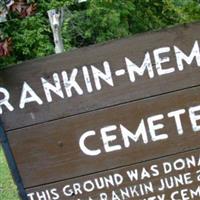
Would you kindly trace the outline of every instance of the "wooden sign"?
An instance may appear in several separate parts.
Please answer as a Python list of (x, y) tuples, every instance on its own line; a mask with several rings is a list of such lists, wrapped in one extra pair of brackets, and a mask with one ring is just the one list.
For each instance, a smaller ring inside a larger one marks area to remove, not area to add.
[(35, 200), (63, 200), (67, 199), (84, 200), (123, 200), (127, 199), (142, 200), (179, 200), (200, 199), (200, 84), (200, 23), (180, 26), (160, 31), (136, 35), (136, 36), (89, 47), (79, 49), (69, 52), (23, 63), (0, 72), (0, 111), (3, 129), (0, 131), (1, 139), (7, 158), (22, 199)]

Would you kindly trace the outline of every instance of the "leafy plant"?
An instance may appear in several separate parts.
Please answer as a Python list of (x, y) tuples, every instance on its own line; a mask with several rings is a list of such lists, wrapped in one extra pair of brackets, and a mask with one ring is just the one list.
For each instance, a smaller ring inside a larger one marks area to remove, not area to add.
[(159, 29), (172, 25), (194, 21), (200, 19), (200, 4), (198, 0), (128, 0), (124, 1), (120, 0), (89, 0), (84, 4), (75, 4), (73, 0), (39, 0), (37, 5), (39, 13), (32, 17), (27, 18), (23, 20), (14, 20), (3, 23), (0, 24), (0, 31), (4, 37), (12, 37), (13, 41), (13, 51), (12, 56), (0, 59), (0, 69), (10, 65), (27, 60), (52, 54), (54, 53), (54, 49), (53, 38), (47, 14), (47, 10), (64, 6), (65, 8), (65, 18), (62, 30), (62, 34), (64, 42), (65, 50), (67, 51), (73, 48), (78, 48), (84, 46), (109, 40), (128, 36), (136, 33)]

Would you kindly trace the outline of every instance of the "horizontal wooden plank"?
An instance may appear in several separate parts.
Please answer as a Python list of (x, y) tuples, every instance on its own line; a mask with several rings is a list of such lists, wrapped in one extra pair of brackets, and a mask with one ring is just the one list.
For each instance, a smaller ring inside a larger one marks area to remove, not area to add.
[(52, 198), (65, 200), (69, 199), (92, 200), (117, 200), (125, 199), (144, 200), (142, 199), (157, 200), (161, 199), (163, 200), (188, 199), (193, 199), (197, 200), (200, 199), (200, 188), (199, 184), (200, 180), (200, 149), (193, 151), (179, 154), (138, 164), (126, 167), (90, 175), (74, 179), (41, 186), (29, 189), (26, 190), (30, 200), (39, 200), (41, 196), (45, 200)]
[(26, 188), (70, 178), (132, 164), (143, 161), (200, 147), (199, 139), (200, 139), (199, 117), (200, 107), (200, 87), (196, 87), (181, 91), (167, 94), (118, 106), (63, 119), (18, 130), (11, 131), (7, 133), (12, 150), (21, 175)]
[[(172, 91), (195, 86), (200, 84), (200, 69), (196, 64), (200, 65), (200, 58), (198, 50), (198, 42), (200, 38), (200, 23), (181, 26), (165, 30), (136, 35), (136, 36), (76, 50), (71, 52), (52, 56), (23, 63), (11, 68), (0, 72), (0, 86), (6, 89), (10, 95), (9, 103), (12, 105), (8, 108), (15, 111), (9, 111), (5, 105), (2, 106), (3, 112), (1, 116), (6, 131), (57, 119), (123, 103), (148, 97)], [(146, 54), (146, 59), (144, 63), (144, 67), (148, 67), (149, 71), (142, 74), (143, 70), (137, 73), (133, 73), (133, 67), (132, 62), (139, 66), (140, 68)], [(50, 88), (49, 83), (57, 85), (57, 89), (48, 96), (45, 91), (48, 93), (47, 88)], [(177, 64), (177, 57), (181, 55), (183, 59), (184, 52), (187, 57), (187, 63), (183, 60), (183, 69), (181, 69), (180, 58)], [(63, 81), (67, 79), (67, 75), (71, 82), (76, 81), (80, 88), (76, 85), (71, 92), (71, 86), (69, 82)], [(34, 94), (29, 92), (31, 87), (35, 94), (34, 102), (28, 103), (30, 95)], [(98, 76), (104, 76), (98, 70), (102, 71), (105, 75), (104, 80), (99, 81)], [(6, 99), (4, 94), (1, 89), (0, 99)], [(175, 45), (183, 52), (177, 51), (175, 55)], [(196, 57), (189, 57), (192, 50), (192, 56), (196, 55)], [(108, 70), (105, 72), (104, 66)], [(194, 43), (197, 45), (195, 49)], [(125, 57), (129, 59), (125, 61)], [(92, 69), (91, 65), (95, 66)], [(134, 75), (136, 79), (134, 82)]]

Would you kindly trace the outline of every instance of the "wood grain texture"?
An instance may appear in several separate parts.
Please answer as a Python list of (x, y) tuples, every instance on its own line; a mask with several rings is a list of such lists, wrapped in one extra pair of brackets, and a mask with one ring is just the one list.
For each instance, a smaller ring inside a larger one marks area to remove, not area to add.
[[(152, 197), (156, 197), (155, 199), (159, 199), (156, 196), (159, 195), (165, 194), (165, 200), (171, 199), (171, 194), (176, 191), (179, 193), (176, 195), (176, 199), (182, 199), (180, 193), (181, 195), (181, 190), (187, 190), (185, 198), (191, 199), (198, 200), (200, 196), (200, 192), (196, 192), (197, 196), (192, 198), (189, 191), (191, 189), (195, 191), (199, 186), (199, 181), (196, 179), (199, 175), (199, 166), (195, 166), (189, 167), (187, 159), (195, 158), (196, 163), (198, 164), (200, 149), (178, 154), (171, 156), (165, 157), (150, 161), (144, 162), (138, 164), (116, 169), (81, 177), (76, 179), (66, 180), (33, 188), (27, 189), (27, 193), (34, 193), (33, 198), (34, 200), (38, 200), (36, 192), (40, 194), (45, 191), (50, 191), (55, 188), (58, 195), (59, 193), (60, 199), (64, 200), (71, 199), (75, 199), (88, 200), (90, 196), (94, 200), (99, 200), (102, 193), (107, 194), (107, 199), (111, 200), (113, 190), (122, 200), (120, 189), (126, 192), (125, 188), (136, 187), (136, 191), (132, 197), (130, 190), (129, 191), (130, 198), (127, 197), (126, 199), (130, 199), (139, 200)], [(170, 177), (179, 177), (179, 175), (183, 175), (189, 172), (192, 182), (192, 183), (183, 185), (175, 186), (172, 188), (166, 188), (159, 191), (159, 188), (161, 188), (161, 179), (168, 179), (169, 183)], [(104, 187), (100, 189), (96, 188), (90, 192), (83, 190), (85, 184), (87, 188), (92, 188), (90, 183), (92, 182), (95, 186), (95, 179), (97, 179), (99, 184), (101, 178), (107, 178), (110, 176), (114, 177), (114, 173), (123, 176), (123, 181), (119, 185), (115, 184), (107, 188), (105, 182), (103, 182)], [(184, 169), (176, 170), (173, 169), (170, 173), (166, 173), (166, 169), (163, 163), (170, 163), (172, 166), (181, 166), (181, 162), (177, 165), (177, 160), (181, 161), (179, 160), (181, 159), (186, 167)], [(153, 185), (154, 193), (143, 194), (140, 188), (141, 184), (143, 189), (143, 184), (149, 184), (150, 181)], [(75, 184), (79, 184), (82, 192), (82, 195), (77, 191), (73, 189)], [(135, 172), (137, 178), (130, 179), (128, 175), (131, 171)], [(152, 169), (152, 165), (157, 170), (158, 168), (159, 174), (155, 174)], [(145, 170), (149, 177), (144, 176)], [(102, 199), (104, 199), (103, 196), (102, 194)], [(89, 181), (89, 184), (86, 183)], [(47, 198), (47, 192), (46, 195)], [(53, 195), (50, 196), (53, 197)]]
[[(148, 168), (154, 164), (161, 165), (163, 161), (173, 162), (173, 160), (193, 154), (198, 158), (200, 146), (200, 60), (184, 62), (184, 70), (179, 70), (177, 64), (177, 56), (174, 52), (174, 45), (179, 47), (189, 57), (195, 41), (200, 42), (200, 22), (188, 25), (180, 26), (156, 32), (141, 34), (132, 37), (92, 46), (65, 53), (23, 63), (0, 72), (0, 87), (4, 87), (10, 92), (10, 102), (16, 109), (12, 112), (7, 112), (4, 105), (1, 117), (14, 158), (27, 193), (33, 192), (46, 191), (54, 187), (61, 190), (64, 185), (79, 182), (83, 185), (85, 180), (108, 176), (115, 173), (119, 173), (125, 175), (126, 171), (135, 168), (141, 169), (144, 165)], [(147, 72), (137, 77), (135, 82), (131, 82), (125, 60), (125, 56), (140, 67), (147, 52), (149, 52), (152, 62), (154, 77), (150, 79)], [(41, 76), (53, 84), (53, 73), (57, 73), (61, 83), (61, 89), (64, 95), (63, 99), (53, 94), (51, 103), (47, 102), (41, 80)], [(72, 97), (66, 96), (65, 88), (70, 84), (64, 84), (61, 75), (63, 70), (70, 74), (76, 68), (78, 72), (76, 79), (83, 91), (83, 95), (79, 95), (73, 90)], [(24, 81), (28, 83), (41, 99), (44, 104), (27, 103), (24, 109), (19, 108), (20, 98)], [(104, 72), (103, 65), (105, 61), (109, 62), (113, 81), (113, 87), (104, 81), (100, 81), (102, 88), (97, 88), (92, 65)], [(88, 131), (93, 131), (93, 135), (87, 138), (85, 144), (89, 149), (98, 150), (99, 155), (93, 156), (87, 155), (79, 146), (80, 138)], [(112, 189), (118, 189), (130, 186), (130, 181), (126, 178), (120, 188), (111, 188), (100, 191), (95, 190), (90, 194), (93, 199), (98, 199), (101, 191), (110, 193)], [(87, 91), (85, 78), (83, 74), (83, 66), (87, 67), (93, 89), (92, 93)], [(169, 52), (161, 56), (160, 61), (155, 59), (155, 49), (170, 47)], [(163, 69), (174, 69), (173, 73), (158, 75), (158, 62), (162, 64)], [(158, 189), (159, 180), (164, 175), (160, 167), (161, 175), (150, 178), (154, 184), (154, 190)], [(81, 198), (85, 200), (90, 195), (85, 194), (67, 197), (61, 196), (61, 200)], [(168, 116), (173, 111), (185, 111), (177, 118)], [(143, 138), (135, 136), (136, 132), (142, 123)], [(200, 179), (189, 184), (187, 188), (194, 188), (198, 187)], [(188, 169), (194, 177), (199, 166)], [(140, 179), (132, 184), (145, 184), (149, 181)], [(171, 190), (165, 190), (166, 200), (170, 199)], [(122, 129), (129, 133), (128, 142), (124, 140), (125, 134)], [(107, 127), (112, 127), (112, 131), (104, 132)], [(116, 147), (109, 153), (108, 147)], [(178, 125), (178, 118), (181, 122), (181, 129)], [(141, 199), (141, 195), (132, 199)], [(178, 171), (170, 175), (178, 175)], [(196, 111), (191, 111), (191, 108), (196, 108)], [(143, 195), (142, 198), (150, 197), (148, 196)], [(196, 50), (193, 54), (200, 52)]]
[[(188, 110), (190, 107), (200, 105), (200, 87), (185, 90), (125, 104), (118, 106), (63, 119), (35, 126), (13, 131), (7, 133), (13, 153), (26, 188), (58, 181), (65, 179), (71, 178), (123, 166), (172, 154), (200, 147), (199, 138), (200, 140), (200, 131), (194, 132), (189, 117)], [(129, 148), (123, 148), (119, 151), (105, 153), (101, 135), (99, 129), (111, 125), (117, 125), (117, 130), (110, 133), (116, 135), (117, 139), (110, 143), (113, 145), (119, 144), (124, 147), (119, 125), (121, 124), (134, 133), (138, 127), (142, 118), (144, 120), (148, 136), (148, 144), (144, 144), (141, 139), (137, 142), (131, 141)], [(159, 141), (153, 142), (149, 134), (147, 122), (147, 118), (159, 114), (163, 114), (165, 118), (154, 123), (160, 123), (164, 124), (164, 128), (158, 130), (157, 135), (164, 133), (168, 135), (168, 139)], [(96, 130), (96, 136), (90, 137), (87, 141), (88, 147), (94, 149), (100, 148), (102, 152), (99, 156), (89, 156), (84, 154), (80, 149), (79, 144), (79, 140), (82, 134), (90, 130)], [(174, 119), (166, 117), (168, 113), (180, 109), (185, 109), (186, 113), (181, 116), (183, 128), (183, 134), (179, 136)]]
[[(51, 56), (44, 58), (23, 63), (11, 68), (0, 72), (0, 86), (7, 88), (11, 94), (10, 101), (15, 108), (15, 111), (9, 112), (4, 109), (4, 113), (1, 117), (6, 131), (45, 122), (78, 114), (131, 101), (140, 99), (198, 85), (200, 84), (200, 69), (194, 61), (190, 66), (185, 63), (185, 69), (181, 72), (177, 70), (173, 73), (162, 76), (155, 76), (152, 80), (145, 74), (141, 77), (137, 77), (137, 82), (131, 83), (127, 74), (123, 76), (115, 76), (115, 71), (121, 69), (125, 69), (125, 62), (124, 58), (127, 57), (140, 66), (144, 58), (144, 54), (149, 51), (153, 62), (153, 57), (152, 52), (154, 49), (168, 46), (172, 49), (169, 54), (171, 61), (163, 65), (164, 68), (176, 67), (175, 57), (172, 46), (177, 45), (183, 51), (189, 55), (195, 41), (200, 39), (200, 24), (197, 23), (189, 25), (181, 26), (157, 32), (153, 32), (137, 35), (132, 37), (94, 46), (83, 48), (67, 53)], [(60, 75), (61, 71), (65, 70), (70, 73), (75, 66), (79, 71), (82, 66), (88, 66), (93, 65), (102, 70), (102, 62), (107, 61), (110, 63), (115, 86), (113, 88), (104, 82), (101, 92), (96, 90), (92, 93), (88, 93), (84, 85), (83, 74), (77, 75), (77, 82), (83, 87), (84, 95), (80, 96), (74, 94), (72, 98), (61, 99), (61, 98), (53, 94), (53, 103), (47, 103), (40, 79), (42, 76), (51, 82), (54, 71)], [(25, 109), (19, 109), (19, 102), (21, 93), (22, 85), (25, 80), (42, 99), (44, 104), (40, 106), (34, 103), (27, 104)]]

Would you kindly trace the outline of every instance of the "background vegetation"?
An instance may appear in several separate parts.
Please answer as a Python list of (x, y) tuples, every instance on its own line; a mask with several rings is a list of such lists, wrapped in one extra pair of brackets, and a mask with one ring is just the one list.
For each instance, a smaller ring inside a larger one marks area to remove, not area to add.
[(0, 199), (3, 200), (18, 200), (18, 196), (17, 194), (16, 187), (13, 182), (12, 179), (12, 178), (8, 169), (7, 163), (5, 157), (3, 155), (3, 151), (1, 147), (0, 148)]
[(137, 33), (151, 30), (160, 29), (164, 27), (182, 23), (186, 23), (200, 19), (200, 9), (199, 0), (88, 0), (87, 3), (81, 4), (74, 4), (75, 0), (37, 0), (38, 8), (38, 12), (35, 16), (27, 18), (23, 20), (12, 20), (8, 22), (0, 24), (0, 31), (5, 38), (9, 36), (13, 38), (13, 51), (12, 56), (0, 59), (0, 69), (12, 64), (33, 58), (45, 56), (54, 53), (54, 48), (52, 35), (48, 20), (47, 11), (48, 10), (53, 8), (65, 6), (65, 18), (62, 30), (64, 41), (65, 50), (67, 51), (71, 49), (117, 38), (125, 37)]
[[(109, 40), (128, 36), (137, 33), (152, 30), (157, 30), (169, 26), (179, 24), (192, 22), (200, 19), (200, 4), (199, 0), (90, 0), (85, 4), (80, 5), (74, 4), (74, 0), (38, 0), (38, 14), (23, 20), (12, 20), (8, 22), (0, 24), (0, 31), (3, 37), (12, 37), (13, 41), (13, 51), (12, 56), (0, 59), (0, 69), (7, 67), (15, 63), (22, 62), (29, 59), (46, 56), (54, 53), (54, 48), (52, 35), (47, 16), (47, 10), (58, 7), (65, 6), (65, 18), (62, 30), (62, 34), (64, 41), (65, 50), (68, 51), (73, 48), (77, 48)], [(0, 148), (0, 200), (17, 200), (16, 190), (11, 180), (3, 154)]]

